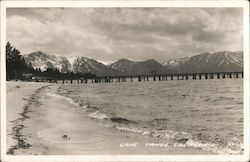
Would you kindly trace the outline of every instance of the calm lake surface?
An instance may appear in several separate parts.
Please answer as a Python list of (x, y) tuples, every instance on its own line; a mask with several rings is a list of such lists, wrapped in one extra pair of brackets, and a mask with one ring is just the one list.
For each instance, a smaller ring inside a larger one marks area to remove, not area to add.
[(140, 133), (141, 135), (152, 136), (166, 139), (175, 140), (178, 142), (187, 144), (191, 147), (196, 144), (206, 144), (206, 146), (200, 146), (198, 148), (220, 154), (243, 154), (243, 79), (215, 79), (213, 80), (194, 80), (164, 81), (134, 82), (86, 84), (63, 84), (58, 90), (58, 94), (68, 98), (70, 102), (78, 103), (84, 111), (89, 114), (88, 116), (107, 127), (112, 127), (120, 131), (124, 131), (128, 133)]

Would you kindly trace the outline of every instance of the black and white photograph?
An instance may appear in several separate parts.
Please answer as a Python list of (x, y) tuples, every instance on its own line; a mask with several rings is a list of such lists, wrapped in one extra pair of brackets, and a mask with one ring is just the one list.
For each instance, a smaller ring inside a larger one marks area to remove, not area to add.
[[(244, 21), (246, 7), (234, 7), (226, 5), (217, 7), (205, 6), (198, 7), (186, 2), (189, 7), (181, 6), (125, 6), (73, 6), (36, 6), (29, 7), (24, 5), (5, 8), (5, 28), (4, 40), (1, 44), (4, 49), (1, 55), (1, 70), (6, 72), (1, 82), (1, 98), (5, 94), (1, 101), (5, 101), (4, 107), (1, 106), (1, 115), (4, 108), (4, 133), (2, 128), (2, 138), (4, 134), (5, 148), (1, 148), (6, 156), (15, 157), (22, 155), (36, 157), (43, 155), (79, 155), (83, 156), (108, 155), (174, 155), (178, 156), (193, 155), (234, 155), (243, 156), (249, 148), (245, 134), (248, 130), (244, 113), (249, 113), (249, 99), (245, 100), (245, 95), (249, 95), (246, 82), (249, 82), (249, 64), (249, 53), (246, 49)], [(241, 1), (245, 6), (250, 5)]]

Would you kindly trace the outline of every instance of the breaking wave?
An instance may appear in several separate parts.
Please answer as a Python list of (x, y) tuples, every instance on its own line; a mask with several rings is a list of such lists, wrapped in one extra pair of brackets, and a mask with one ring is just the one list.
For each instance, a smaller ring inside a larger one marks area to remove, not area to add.
[(98, 112), (100, 111), (96, 111), (94, 112), (89, 114), (88, 116), (95, 119), (101, 119), (99, 120), (104, 119), (108, 119), (108, 116), (104, 113)]

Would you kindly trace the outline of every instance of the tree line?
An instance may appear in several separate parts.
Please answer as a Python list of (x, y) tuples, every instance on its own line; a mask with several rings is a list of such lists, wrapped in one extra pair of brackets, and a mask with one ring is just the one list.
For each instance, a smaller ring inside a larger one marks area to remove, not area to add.
[(77, 73), (71, 72), (63, 73), (58, 70), (59, 69), (53, 68), (47, 68), (45, 71), (41, 71), (41, 69), (34, 69), (31, 63), (26, 62), (24, 58), (21, 54), (19, 50), (13, 46), (12, 46), (10, 42), (7, 42), (6, 47), (6, 78), (7, 80), (11, 80), (15, 79), (16, 80), (20, 80), (24, 79), (24, 74), (32, 74), (32, 76), (37, 77), (44, 77), (48, 79), (74, 79), (87, 78), (91, 78), (95, 76), (94, 74), (88, 73)]

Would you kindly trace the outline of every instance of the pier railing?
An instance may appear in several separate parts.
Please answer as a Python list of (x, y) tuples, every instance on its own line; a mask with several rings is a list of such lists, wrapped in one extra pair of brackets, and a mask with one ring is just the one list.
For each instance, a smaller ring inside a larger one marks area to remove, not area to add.
[[(213, 73), (188, 73), (182, 74), (184, 73), (176, 74), (158, 74), (138, 75), (118, 75), (98, 76), (89, 78), (71, 79), (60, 79), (64, 85), (64, 83), (82, 83), (103, 83), (122, 82), (131, 82), (136, 81), (140, 82), (145, 81), (153, 81), (182, 80), (193, 80), (212, 79), (218, 79), (237, 78), (243, 78), (245, 73), (241, 72), (215, 72)], [(58, 82), (59, 80), (55, 81)]]

